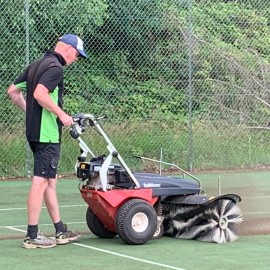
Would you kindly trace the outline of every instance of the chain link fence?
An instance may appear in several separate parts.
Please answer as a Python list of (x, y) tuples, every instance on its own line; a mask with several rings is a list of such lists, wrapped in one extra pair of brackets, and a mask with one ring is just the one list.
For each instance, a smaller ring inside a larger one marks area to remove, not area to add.
[[(174, 163), (186, 170), (194, 171), (203, 170), (228, 170), (268, 168), (270, 164), (269, 148), (270, 58), (270, 6), (268, 1), (237, 0), (233, 1), (203, 0), (139, 0), (135, 1), (123, 0), (54, 0), (20, 0), (14, 1), (0, 0), (1, 85), (0, 100), (0, 173), (2, 178), (31, 176), (32, 170), (32, 155), (24, 137), (24, 115), (10, 102), (5, 90), (29, 63), (42, 56), (45, 50), (54, 46), (58, 37), (66, 33), (76, 33), (84, 40), (86, 50), (89, 55), (87, 60), (81, 60), (69, 67), (65, 68), (65, 85), (64, 102), (65, 110), (72, 115), (81, 112), (100, 116), (107, 115), (107, 119), (102, 120), (102, 124), (118, 150), (133, 170), (157, 170), (158, 164), (148, 164), (136, 159), (134, 155), (142, 156)], [(79, 151), (78, 143), (69, 136), (69, 129), (64, 129), (63, 144), (59, 170), (59, 174), (72, 174)], [(106, 149), (101, 138), (91, 130), (87, 130), (82, 136), (96, 155), (107, 154)]]

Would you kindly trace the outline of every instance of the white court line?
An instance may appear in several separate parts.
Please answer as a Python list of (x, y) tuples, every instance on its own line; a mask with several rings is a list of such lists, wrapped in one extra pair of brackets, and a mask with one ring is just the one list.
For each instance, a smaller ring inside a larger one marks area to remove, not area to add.
[(21, 229), (13, 228), (15, 227), (6, 226), (5, 228), (12, 230), (18, 231), (21, 232), (26, 233), (26, 231)]
[[(9, 226), (11, 225), (6, 225), (0, 226), (0, 229), (6, 228), (10, 229), (14, 228), (15, 231), (15, 228), (26, 227), (27, 225), (25, 224), (23, 225), (15, 225)], [(83, 222), (79, 221), (77, 222), (66, 222), (66, 224), (84, 224), (87, 222), (85, 221)], [(39, 224), (39, 226), (52, 226), (53, 224), (51, 223), (49, 224)]]
[(265, 199), (270, 198), (270, 196), (250, 196), (246, 197), (240, 197), (243, 199)]
[(172, 266), (155, 262), (138, 258), (122, 254), (110, 251), (103, 249), (98, 248), (91, 246), (86, 245), (77, 243), (71, 243), (74, 245), (79, 246), (85, 248), (91, 249), (105, 253), (129, 259), (146, 263), (154, 265), (159, 266), (170, 269), (181, 270), (185, 270), (185, 269)]
[(270, 212), (246, 212), (248, 213), (243, 213), (243, 215), (247, 215), (260, 214), (270, 214)]
[[(71, 243), (71, 244), (85, 248), (86, 248), (98, 251), (112, 255), (125, 258), (128, 259), (137, 261), (142, 262), (153, 265), (159, 266), (170, 269), (179, 270), (185, 270), (185, 269), (172, 266), (155, 262), (138, 258), (131, 256), (126, 255), (118, 253), (103, 249), (98, 248), (91, 246), (86, 245), (77, 243)], [(5, 227), (12, 230), (23, 232), (26, 233), (26, 231), (24, 230), (17, 229), (10, 226)]]
[[(27, 210), (27, 208), (3, 208), (1, 209), (0, 207), (0, 211), (7, 211), (22, 210)], [(88, 205), (85, 204), (83, 205), (71, 205), (59, 206), (59, 208), (63, 208), (76, 207), (84, 207)], [(45, 205), (43, 208), (42, 206), (42, 209), (46, 209)]]
[[(4, 209), (0, 209), (0, 211), (6, 211), (23, 210), (27, 210), (27, 208), (2, 208)], [(87, 205), (85, 204), (83, 205), (72, 205), (58, 206), (61, 208), (78, 207), (87, 207)], [(249, 212), (245, 213), (241, 213), (244, 215), (261, 214), (269, 214), (270, 212)], [(242, 199), (245, 198), (263, 198), (261, 197), (242, 197)], [(24, 226), (26, 225), (16, 225), (12, 227)], [(270, 198), (270, 196), (262, 196), (265, 198)], [(0, 228), (6, 227), (8, 226), (0, 226)], [(42, 206), (42, 209), (46, 209), (45, 205), (43, 208)], [(50, 225), (48, 224), (40, 224), (43, 225)], [(71, 224), (73, 223), (68, 223)]]

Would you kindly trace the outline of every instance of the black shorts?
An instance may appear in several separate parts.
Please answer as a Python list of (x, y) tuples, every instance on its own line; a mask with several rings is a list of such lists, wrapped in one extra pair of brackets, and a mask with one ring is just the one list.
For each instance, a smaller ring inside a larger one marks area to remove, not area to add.
[(60, 143), (49, 143), (33, 142), (29, 142), (29, 145), (33, 153), (34, 159), (34, 176), (37, 176), (47, 178), (55, 178), (57, 173), (57, 169), (60, 153)]

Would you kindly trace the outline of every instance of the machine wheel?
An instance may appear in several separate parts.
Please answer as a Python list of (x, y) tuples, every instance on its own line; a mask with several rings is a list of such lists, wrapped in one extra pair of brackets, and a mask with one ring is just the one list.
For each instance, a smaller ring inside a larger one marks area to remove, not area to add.
[(157, 217), (155, 209), (150, 204), (143, 200), (139, 199), (133, 199), (128, 201), (119, 208), (115, 221), (116, 225), (116, 229), (121, 239), (128, 244), (140, 245), (145, 243), (151, 239), (156, 230), (157, 224)]
[(153, 235), (152, 238), (153, 239), (160, 239), (163, 235), (164, 231), (164, 227), (162, 223), (159, 228), (156, 228), (156, 230)]
[(102, 223), (91, 209), (92, 208), (88, 208), (86, 214), (86, 220), (88, 227), (92, 233), (99, 237), (100, 238), (112, 238), (116, 236), (117, 234), (118, 233), (107, 230), (103, 223)]

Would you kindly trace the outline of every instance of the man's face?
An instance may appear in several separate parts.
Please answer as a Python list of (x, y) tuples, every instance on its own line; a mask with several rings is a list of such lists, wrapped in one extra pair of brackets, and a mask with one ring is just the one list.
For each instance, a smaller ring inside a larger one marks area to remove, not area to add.
[(66, 65), (69, 65), (78, 60), (79, 54), (77, 50), (71, 46), (70, 45), (68, 46), (67, 47), (65, 61), (66, 59)]

